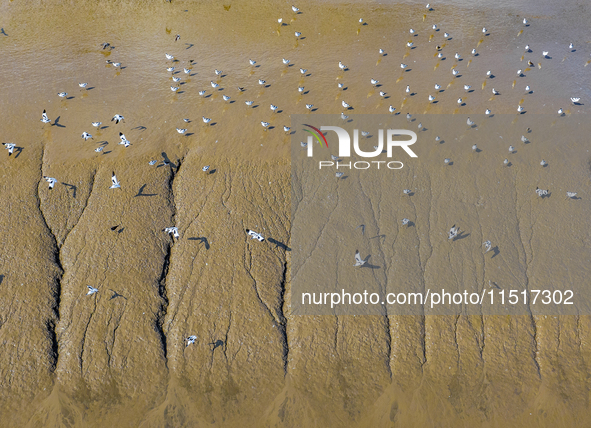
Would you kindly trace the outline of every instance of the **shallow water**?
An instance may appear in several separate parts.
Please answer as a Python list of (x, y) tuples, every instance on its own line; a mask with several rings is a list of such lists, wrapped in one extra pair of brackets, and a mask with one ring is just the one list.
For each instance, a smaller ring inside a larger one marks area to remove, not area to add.
[[(488, 107), (497, 115), (515, 113), (515, 137), (527, 126), (533, 127), (531, 150), (518, 147), (513, 169), (502, 170), (505, 146), (485, 147), (483, 165), (456, 151), (464, 141), (436, 145), (431, 134), (454, 135), (450, 120), (428, 131), (430, 139), (419, 147), (421, 163), (403, 170), (394, 180), (425, 192), (416, 199), (417, 232), (406, 247), (400, 238), (382, 253), (390, 258), (394, 286), (448, 280), (442, 272), (466, 273), (465, 284), (488, 279), (472, 250), (482, 242), (478, 228), (490, 228), (509, 216), (512, 229), (506, 236), (498, 232), (505, 262), (514, 254), (532, 277), (551, 283), (585, 281), (585, 270), (572, 271), (553, 261), (553, 253), (573, 254), (578, 266), (588, 266), (588, 235), (568, 249), (557, 236), (575, 238), (568, 222), (585, 231), (589, 172), (584, 127), (573, 128), (568, 140), (552, 141), (546, 127), (560, 119), (555, 111), (564, 107), (569, 123), (586, 123), (590, 51), (584, 30), (590, 14), (586, 3), (524, 2), (476, 7), (460, 2), (437, 4), (427, 13), (423, 3), (298, 2), (302, 14), (294, 15), (288, 3), (273, 2), (70, 2), (8, 2), (0, 4), (0, 42), (2, 86), (0, 97), (2, 140), (23, 148), (12, 156), (0, 152), (2, 204), (0, 230), (0, 341), (2, 345), (0, 417), (9, 426), (218, 426), (587, 426), (590, 317), (581, 315), (469, 316), (293, 316), (291, 293), (291, 189), (291, 138), (281, 127), (291, 125), (291, 114), (311, 114), (304, 105), (314, 104), (315, 114), (340, 114), (342, 99), (354, 106), (350, 114), (386, 114), (391, 104), (401, 113), (479, 115)], [(527, 197), (522, 204), (493, 199), (483, 202), (488, 216), (478, 217), (478, 194), (505, 173), (501, 186), (508, 192), (528, 196), (539, 181), (555, 190), (545, 210)], [(463, 239), (454, 259), (435, 240), (457, 216), (471, 225), (477, 240)], [(176, 56), (175, 73), (193, 61), (191, 76), (179, 72), (181, 92), (173, 95), (165, 52)], [(391, 236), (396, 232), (387, 215), (375, 217), (376, 230)], [(176, 224), (183, 238), (173, 244), (161, 229)], [(244, 228), (256, 229), (268, 239), (264, 244), (246, 239)], [(321, 191), (345, 194), (350, 181), (323, 187)], [(395, 273), (419, 261), (425, 265), (402, 279)], [(561, 201), (565, 189), (577, 189), (581, 201)], [(522, 281), (524, 269), (504, 273), (506, 281)], [(405, 207), (397, 202), (387, 207), (397, 220)], [(51, 192), (41, 175), (55, 176), (59, 182)], [(121, 189), (108, 189), (113, 170), (121, 182)], [(133, 143), (128, 149), (117, 144), (120, 131)], [(446, 156), (458, 163), (445, 170), (440, 163)], [(87, 285), (100, 286), (96, 296), (86, 296)], [(54, 125), (38, 122), (44, 108)], [(441, 44), (446, 59), (436, 59), (435, 44)], [(148, 166), (150, 159), (170, 161), (167, 166)], [(109, 120), (116, 113), (126, 117), (118, 126)], [(185, 348), (186, 336), (197, 335), (197, 343)], [(362, 204), (373, 205), (376, 196), (368, 192)], [(570, 105), (570, 96), (582, 96), (582, 105)], [(549, 168), (535, 168), (541, 156), (549, 162)], [(511, 249), (520, 237), (531, 246)], [(531, 27), (523, 27), (521, 13), (531, 19)], [(217, 80), (223, 90), (212, 91), (211, 80)], [(381, 88), (372, 88), (370, 78), (380, 79)], [(93, 129), (91, 121), (103, 121), (102, 130)], [(93, 133), (94, 139), (83, 141), (82, 131)], [(210, 117), (215, 125), (205, 126), (200, 117)], [(260, 121), (269, 121), (273, 129), (264, 131)], [(105, 62), (122, 61), (121, 71)], [(216, 172), (207, 175), (201, 168), (207, 164)], [(69, 93), (67, 101), (56, 96), (61, 90)], [(398, 65), (404, 61), (412, 71), (403, 72)], [(339, 60), (349, 66), (348, 72), (338, 69)], [(90, 82), (86, 91), (78, 88), (78, 82)], [(343, 249), (343, 260), (353, 260), (348, 250)], [(517, 105), (525, 107), (525, 115), (516, 115)], [(428, 94), (436, 95), (437, 103), (427, 103)], [(116, 48), (102, 51), (105, 40)], [(451, 76), (454, 64), (462, 77)]]

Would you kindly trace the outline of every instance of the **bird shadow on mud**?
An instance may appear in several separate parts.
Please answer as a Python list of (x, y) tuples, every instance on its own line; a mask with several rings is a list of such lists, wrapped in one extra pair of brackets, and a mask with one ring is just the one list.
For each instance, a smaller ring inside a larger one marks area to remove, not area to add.
[(500, 249), (499, 251), (498, 246), (496, 246), (491, 250), (494, 252), (491, 258), (491, 259), (496, 257), (499, 253), (500, 255)]
[(4, 275), (0, 275), (0, 285), (1, 285), (5, 277)]
[(143, 193), (144, 190), (147, 185), (148, 184), (143, 184), (138, 191), (138, 193), (133, 197), (144, 196), (157, 196), (157, 194), (153, 193)]
[(277, 246), (275, 247), (279, 247), (286, 251), (291, 251), (291, 248), (289, 247), (285, 244), (272, 238), (267, 238), (267, 242), (268, 241), (273, 244)]
[(209, 250), (210, 248), (209, 242), (208, 241), (206, 237), (189, 237), (188, 240), (193, 241), (199, 241), (205, 245), (206, 250)]
[(369, 255), (364, 259), (365, 263), (366, 264), (361, 265), (360, 268), (378, 269), (382, 268), (381, 267), (376, 265), (373, 265), (369, 263), (368, 262), (371, 256), (372, 255)]
[(63, 182), (61, 184), (67, 187), (68, 189), (73, 191), (73, 198), (76, 198), (77, 192), (77, 186)]
[(471, 233), (464, 234), (464, 233), (462, 230), (457, 236), (452, 239), (452, 242), (463, 239), (471, 235), (469, 234)]

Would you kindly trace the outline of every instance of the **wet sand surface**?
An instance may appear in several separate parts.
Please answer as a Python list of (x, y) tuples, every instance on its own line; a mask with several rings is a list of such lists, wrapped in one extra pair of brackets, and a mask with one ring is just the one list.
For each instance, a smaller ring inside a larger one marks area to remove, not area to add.
[[(390, 104), (403, 113), (477, 115), (489, 107), (496, 115), (516, 113), (515, 135), (545, 114), (559, 120), (556, 110), (563, 107), (570, 123), (586, 123), (590, 50), (584, 30), (590, 16), (588, 4), (574, 1), (564, 8), (504, 11), (472, 8), (458, 3), (427, 12), (423, 4), (302, 2), (297, 16), (285, 2), (68, 3), (10, 1), (0, 5), (2, 90), (0, 97), (2, 141), (18, 146), (12, 157), (1, 151), (0, 260), (0, 418), (2, 426), (176, 426), (440, 426), (536, 426), (589, 426), (589, 374), (591, 321), (581, 307), (581, 315), (465, 316), (299, 316), (291, 314), (291, 137), (283, 131), (293, 114), (309, 114), (305, 104), (313, 104), (317, 114), (340, 114), (342, 99), (354, 107), (350, 114), (386, 114)], [(509, 212), (512, 234), (498, 235), (498, 246), (511, 249), (518, 240), (530, 244), (498, 258), (517, 257), (533, 270), (511, 273), (518, 278), (585, 281), (589, 255), (589, 158), (585, 128), (566, 129), (570, 140), (558, 142), (573, 152), (558, 151), (534, 125), (531, 148), (519, 146), (510, 171), (501, 169), (504, 146), (482, 164), (491, 170), (445, 197), (446, 181), (472, 178), (482, 166), (471, 160), (463, 164), (453, 145), (429, 143), (420, 146), (421, 163), (400, 172), (401, 189), (412, 184), (414, 172), (429, 171), (414, 182), (425, 193), (414, 199), (417, 220), (429, 209), (440, 214), (429, 231), (421, 220), (408, 247), (420, 246), (391, 265), (394, 271), (430, 257), (428, 268), (409, 273), (408, 282), (444, 281), (440, 272), (462, 272), (465, 266), (429, 243), (457, 213), (475, 228), (489, 229)], [(546, 212), (532, 201), (519, 202), (487, 200), (490, 216), (479, 218), (474, 207), (486, 182), (506, 172), (503, 187), (522, 196), (541, 182), (557, 189)], [(564, 218), (572, 218), (578, 231), (588, 231), (569, 251), (577, 255), (575, 269), (543, 266), (551, 257), (546, 243), (556, 234), (570, 234)], [(557, 203), (569, 189), (580, 192), (577, 206)], [(456, 257), (468, 257), (479, 236), (464, 240)], [(470, 258), (465, 268), (480, 282), (488, 279)], [(182, 238), (174, 243), (161, 229), (177, 225)], [(244, 229), (255, 229), (268, 239), (264, 243), (247, 239)], [(172, 93), (171, 63), (181, 80), (178, 93)], [(457, 158), (454, 171), (440, 167), (443, 157)], [(109, 189), (112, 171), (116, 173), (122, 189)], [(122, 131), (133, 144), (126, 149), (117, 142)], [(41, 176), (58, 178), (52, 191)], [(53, 124), (38, 122), (44, 108)], [(87, 284), (100, 288), (98, 294), (87, 296)], [(547, 169), (534, 168), (542, 157), (550, 163)], [(435, 43), (442, 46), (445, 59), (436, 58)], [(570, 96), (582, 96), (582, 105), (570, 105)], [(126, 117), (119, 125), (109, 120), (115, 113)], [(196, 343), (185, 347), (188, 335), (196, 335)], [(83, 130), (94, 135), (91, 141), (80, 138)], [(524, 15), (533, 22), (528, 28), (520, 24)], [(454, 64), (463, 77), (453, 77), (450, 70)], [(381, 87), (373, 89), (370, 78), (380, 79)], [(399, 241), (393, 252), (401, 255), (404, 243)], [(101, 50), (102, 42), (110, 42), (116, 48)], [(104, 61), (122, 62), (120, 71)], [(516, 115), (517, 105), (525, 107), (526, 115)], [(92, 128), (91, 121), (103, 121), (101, 129)], [(272, 129), (264, 131), (260, 121), (270, 122)], [(437, 103), (427, 103), (428, 94), (436, 95)], [(452, 133), (443, 126), (433, 134)], [(341, 72), (338, 60), (350, 68)], [(200, 117), (213, 119), (207, 127)], [(184, 136), (174, 128), (188, 128)], [(412, 71), (400, 70), (403, 61)]]

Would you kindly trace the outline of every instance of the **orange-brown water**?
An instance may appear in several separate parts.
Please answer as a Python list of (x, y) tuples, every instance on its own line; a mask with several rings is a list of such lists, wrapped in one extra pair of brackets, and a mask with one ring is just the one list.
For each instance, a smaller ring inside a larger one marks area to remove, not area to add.
[[(586, 6), (530, 13), (531, 27), (523, 27), (521, 11), (438, 5), (429, 13), (422, 4), (300, 2), (297, 16), (285, 2), (177, 2), (165, 3), (78, 2), (66, 4), (9, 1), (0, 5), (1, 111), (2, 142), (13, 142), (22, 149), (10, 157), (1, 152), (0, 261), (0, 418), (2, 426), (450, 426), (589, 426), (589, 316), (296, 316), (291, 314), (290, 256), (291, 197), (290, 136), (283, 132), (293, 114), (310, 114), (304, 105), (313, 103), (318, 113), (340, 113), (342, 99), (353, 105), (355, 114), (387, 113), (389, 104), (406, 113), (514, 113), (520, 104), (528, 111), (517, 119), (522, 128), (534, 113), (554, 114), (561, 107), (584, 123), (587, 105), (571, 106), (569, 96), (588, 96), (589, 52), (581, 25), (590, 17)], [(545, 181), (579, 189), (581, 204), (561, 211), (556, 204), (542, 224), (570, 218), (585, 225), (589, 174), (583, 131), (572, 129), (572, 140), (556, 144), (572, 145), (576, 160), (552, 150), (550, 143), (516, 153), (522, 165), (548, 160)], [(439, 166), (446, 147), (422, 148), (430, 180), (421, 177), (416, 185), (432, 190), (417, 206), (417, 217), (431, 206), (444, 213), (460, 209), (442, 197), (448, 172)], [(513, 206), (514, 229), (523, 228), (533, 245), (523, 253), (534, 258), (554, 232), (536, 222), (537, 208), (499, 200), (499, 206)], [(504, 185), (524, 194), (540, 171), (514, 168)], [(536, 275), (585, 280), (585, 271), (549, 270), (538, 264)], [(165, 52), (175, 56), (181, 92), (173, 95)], [(450, 263), (435, 252), (426, 276), (437, 277)], [(478, 186), (468, 185), (453, 192), (456, 200), (477, 200)], [(243, 229), (252, 228), (284, 245), (248, 241)], [(182, 238), (173, 244), (161, 229), (177, 225)], [(121, 182), (121, 189), (109, 189), (113, 170)], [(132, 146), (118, 146), (118, 132), (124, 132)], [(173, 166), (148, 166), (151, 160), (168, 159)], [(42, 175), (59, 179), (50, 192)], [(436, 59), (434, 45), (441, 44), (446, 60)], [(555, 164), (573, 166), (550, 177)], [(86, 296), (87, 284), (100, 288), (95, 296)], [(38, 122), (45, 108), (53, 125)], [(109, 119), (116, 113), (126, 117), (118, 126)], [(184, 347), (188, 335), (197, 335), (196, 344)], [(463, 77), (454, 79), (450, 69), (455, 65)], [(95, 135), (93, 140), (81, 140), (83, 130)], [(181, 71), (194, 59), (190, 77)], [(264, 132), (260, 122), (269, 121), (274, 128)], [(91, 121), (103, 121), (102, 130), (92, 128)], [(201, 171), (205, 164), (216, 170), (212, 175)], [(530, 43), (533, 53), (524, 55), (523, 45)], [(204, 126), (201, 116), (212, 118), (212, 126)], [(503, 218), (505, 211), (491, 211), (493, 218)], [(369, 79), (378, 79), (383, 87), (373, 88)], [(430, 105), (426, 97), (432, 93), (439, 101)], [(490, 227), (494, 219), (473, 220)], [(402, 72), (399, 63), (407, 63), (412, 71)], [(588, 248), (588, 236), (581, 237), (582, 249)], [(542, 59), (541, 50), (549, 50), (551, 59)], [(105, 62), (122, 62), (121, 71)], [(456, 98), (465, 97), (466, 105), (459, 108)], [(470, 84), (475, 92), (465, 93), (463, 84)], [(438, 232), (419, 228), (425, 237)], [(78, 82), (90, 82), (86, 90), (79, 89)], [(116, 47), (102, 51), (103, 41)], [(224, 90), (212, 90), (212, 79)], [(410, 169), (399, 178), (410, 181)], [(188, 128), (186, 137), (174, 128)], [(406, 84), (416, 95), (405, 95)], [(445, 92), (434, 93), (437, 82)], [(489, 68), (496, 78), (485, 79)], [(350, 68), (341, 72), (338, 61)], [(413, 39), (416, 49), (405, 47)]]

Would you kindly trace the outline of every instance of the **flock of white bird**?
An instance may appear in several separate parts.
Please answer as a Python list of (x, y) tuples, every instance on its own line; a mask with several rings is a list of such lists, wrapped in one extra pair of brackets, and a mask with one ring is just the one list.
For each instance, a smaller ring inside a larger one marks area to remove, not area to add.
[[(177, 76), (180, 72), (174, 64), (180, 61), (166, 52), (163, 56), (172, 63), (166, 69), (175, 85), (170, 87), (171, 91), (178, 94), (181, 87), (181, 77)], [(210, 85), (213, 90), (221, 91), (220, 83), (224, 75), (222, 70), (214, 69), (216, 80), (211, 80)], [(427, 95), (428, 103), (434, 103), (444, 90), (440, 84), (436, 83), (433, 86), (435, 92)], [(173, 239), (179, 239), (180, 235), (177, 227), (172, 226), (164, 229), (165, 233), (170, 234)], [(253, 230), (245, 229), (248, 236), (261, 242), (265, 240), (263, 236)], [(438, 59), (444, 59), (444, 52), (445, 44), (435, 46), (435, 53)], [(120, 144), (126, 148), (132, 145), (123, 132), (119, 132)], [(459, 228), (454, 224), (448, 234), (448, 239), (452, 240), (458, 236)], [(47, 183), (52, 190), (58, 181), (55, 177), (42, 176)], [(113, 171), (111, 189), (121, 189), (121, 184)], [(191, 76), (193, 64), (192, 59), (182, 70), (185, 75)], [(9, 156), (13, 154), (16, 147), (15, 143), (2, 143), (8, 151)], [(116, 125), (125, 121), (124, 116), (116, 114), (110, 119)], [(47, 112), (44, 109), (40, 120), (44, 124), (52, 124)], [(363, 266), (365, 262), (356, 250), (355, 257), (355, 266)], [(542, 198), (549, 196), (549, 190), (536, 188), (536, 194)], [(454, 63), (450, 71), (454, 78), (460, 78), (461, 74)], [(85, 141), (93, 138), (92, 134), (85, 131), (80, 135)], [(492, 249), (492, 244), (488, 240), (483, 243), (486, 253)], [(341, 104), (343, 108), (347, 110), (352, 108), (351, 104), (342, 99)], [(107, 63), (119, 69), (123, 68), (120, 63), (107, 60)], [(369, 82), (375, 89), (380, 83), (377, 79), (371, 78)], [(400, 114), (393, 105), (389, 105), (388, 112), (392, 114)], [(206, 126), (211, 124), (212, 118), (203, 116), (202, 121)], [(270, 127), (270, 122), (260, 121), (261, 125), (266, 132)], [(270, 103), (270, 110), (274, 113), (279, 112), (279, 106)], [(88, 295), (96, 294), (99, 289), (88, 286)], [(349, 70), (348, 66), (339, 61), (338, 66), (340, 70), (345, 71)], [(102, 122), (98, 121), (90, 123), (95, 129), (100, 130)], [(195, 342), (195, 336), (189, 336), (186, 340), (187, 346)], [(449, 32), (443, 32), (444, 43), (451, 39)], [(417, 44), (410, 39), (405, 45), (409, 48), (413, 48)], [(571, 102), (576, 105), (580, 102), (580, 97), (570, 97)], [(290, 59), (282, 58), (283, 64), (287, 66), (293, 65)], [(179, 134), (186, 134), (188, 128), (175, 128)], [(412, 222), (405, 217), (401, 223), (406, 226), (411, 226)], [(314, 111), (314, 104), (308, 102), (305, 106), (307, 110)], [(231, 95), (223, 94), (222, 98), (224, 102), (230, 102)], [(463, 88), (466, 93), (471, 91), (472, 85), (464, 84)], [(576, 198), (577, 192), (567, 192), (567, 198)], [(411, 37), (417, 36), (417, 31), (412, 28), (408, 30)], [(61, 92), (57, 94), (60, 98), (68, 98), (68, 92)], [(262, 87), (266, 87), (267, 82), (259, 77), (258, 82)], [(208, 93), (205, 88), (197, 93), (204, 98)], [(254, 104), (254, 100), (246, 100), (245, 105), (251, 108)], [(405, 72), (409, 69), (407, 64), (401, 62), (400, 67)], [(484, 79), (494, 78), (493, 72), (489, 70)], [(490, 35), (488, 28), (482, 28), (482, 34), (486, 36)], [(458, 62), (462, 59), (460, 53), (455, 52), (454, 57)], [(109, 43), (102, 43), (102, 49), (113, 48)], [(252, 68), (257, 64), (256, 60), (250, 58), (249, 63)], [(515, 74), (519, 77), (523, 77), (524, 70), (519, 69)], [(436, 32), (441, 31), (436, 23), (430, 26)], [(300, 94), (305, 93), (305, 86), (297, 86)], [(457, 99), (457, 104), (464, 105), (465, 99), (461, 97)], [(294, 34), (297, 40), (302, 36), (301, 32), (295, 30)], [(542, 58), (548, 59), (549, 51), (542, 51)], [(308, 69), (299, 68), (301, 75), (306, 76)], [(346, 120), (350, 117), (342, 110), (341, 119)], [(516, 109), (520, 114), (524, 111), (523, 107), (520, 103)], [(491, 109), (487, 108), (484, 113), (487, 117), (492, 115)], [(292, 11), (296, 14), (300, 14), (299, 8), (292, 6)], [(530, 22), (525, 17), (522, 22), (524, 26), (529, 26)], [(81, 89), (87, 88), (88, 82), (78, 84)], [(534, 93), (528, 84), (525, 88), (526, 93)], [(410, 85), (406, 85), (405, 94), (411, 94)], [(525, 48), (525, 53), (532, 53), (531, 48), (528, 44)], [(380, 56), (387, 55), (384, 49), (378, 49)], [(283, 127), (284, 132), (289, 133), (291, 129), (288, 125)], [(409, 189), (404, 189), (403, 194), (408, 195), (413, 194)], [(492, 87), (492, 95), (499, 95), (499, 91)], [(468, 117), (467, 126), (473, 126), (474, 122)], [(387, 97), (387, 93), (379, 90), (380, 97)], [(534, 63), (530, 59), (527, 63), (529, 67), (535, 67)], [(557, 113), (562, 116), (566, 114), (561, 107)], [(103, 152), (103, 146), (94, 149), (98, 153)], [(426, 10), (433, 11), (432, 5), (426, 4)], [(471, 51), (472, 56), (478, 55), (475, 47)], [(342, 178), (343, 172), (336, 172), (337, 178)], [(543, 159), (540, 164), (545, 167), (548, 163)], [(338, 88), (343, 89), (343, 83), (337, 82)], [(522, 142), (528, 142), (527, 137), (521, 136)], [(514, 153), (514, 147), (509, 145), (509, 152)], [(444, 163), (448, 165), (452, 159), (446, 158)], [(152, 160), (148, 165), (155, 165), (158, 161)], [(209, 170), (209, 165), (202, 168), (204, 172)], [(244, 91), (244, 87), (238, 87), (239, 93)], [(180, 39), (180, 35), (175, 35), (175, 42)], [(571, 43), (568, 49), (573, 50), (575, 46)], [(475, 143), (472, 147), (475, 152), (478, 148)], [(281, 25), (284, 19), (280, 18), (277, 22)], [(191, 123), (190, 119), (182, 119), (186, 123)], [(364, 20), (359, 18), (359, 23), (363, 24)], [(302, 142), (302, 147), (306, 147), (306, 143)], [(412, 116), (407, 113), (407, 120)], [(505, 159), (504, 164), (510, 163)], [(419, 124), (420, 130), (423, 124)]]

